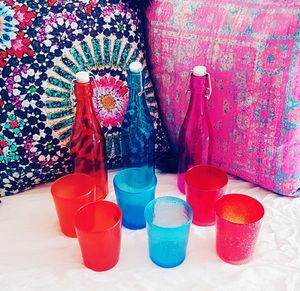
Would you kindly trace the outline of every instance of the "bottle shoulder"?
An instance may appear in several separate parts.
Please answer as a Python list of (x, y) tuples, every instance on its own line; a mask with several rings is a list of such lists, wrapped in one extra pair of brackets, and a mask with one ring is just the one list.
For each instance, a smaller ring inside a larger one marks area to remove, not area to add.
[(192, 139), (196, 139), (201, 138), (206, 135), (209, 135), (209, 125), (205, 118), (192, 119), (186, 118), (183, 123), (180, 129), (179, 134), (179, 139), (188, 138), (192, 140)]
[(100, 124), (99, 123), (97, 119), (92, 119), (85, 117), (81, 119), (75, 119), (72, 130), (72, 136), (77, 135), (93, 137), (93, 139), (103, 139), (103, 135)]
[(147, 107), (146, 109), (142, 108), (143, 109), (136, 107), (138, 106), (128, 106), (127, 110), (124, 116), (123, 123), (139, 123), (143, 124), (144, 123), (148, 123), (153, 125), (153, 122), (152, 117)]

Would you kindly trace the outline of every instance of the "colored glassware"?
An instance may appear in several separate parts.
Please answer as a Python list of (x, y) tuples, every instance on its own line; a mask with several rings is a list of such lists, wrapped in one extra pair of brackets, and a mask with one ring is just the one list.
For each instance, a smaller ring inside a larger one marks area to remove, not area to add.
[(128, 72), (129, 101), (122, 125), (122, 150), (123, 164), (124, 168), (142, 168), (154, 173), (154, 158), (155, 136), (153, 121), (146, 102), (144, 90), (145, 80), (145, 76), (141, 62), (134, 62), (130, 64)]
[(184, 260), (186, 255), (186, 251), (189, 235), (190, 226), (193, 216), (193, 212), (188, 203), (181, 199), (169, 196), (160, 197), (148, 203), (145, 209), (145, 218), (147, 223), (147, 227), (149, 251), (149, 256), (154, 263), (162, 267), (169, 268), (175, 267), (181, 264)]
[(194, 213), (193, 223), (197, 225), (204, 226), (209, 226), (215, 224), (215, 209), (214, 209), (216, 201), (224, 195), (227, 187), (228, 182), (228, 178), (226, 173), (220, 169), (209, 165), (196, 165), (191, 168), (186, 172), (185, 176), (186, 198), (187, 202), (191, 205)]
[(207, 72), (205, 66), (195, 66), (191, 75), (190, 85), (191, 97), (187, 113), (180, 130), (179, 139), (179, 162), (177, 180), (178, 189), (183, 193), (185, 193), (184, 173), (191, 167), (198, 164), (208, 164), (209, 152), (209, 145), (210, 131), (211, 131), (207, 108), (207, 100), (210, 96), (211, 92), (210, 76)]
[(121, 170), (114, 178), (113, 182), (115, 190), (118, 206), (119, 205), (122, 210), (123, 215), (122, 222), (123, 226), (130, 229), (143, 229), (146, 225), (144, 215), (144, 211), (145, 207), (150, 201), (154, 199), (157, 182), (156, 176), (147, 171), (148, 175), (145, 175), (144, 171), (142, 171), (138, 168), (129, 168)]
[(97, 201), (85, 205), (78, 210), (74, 220), (76, 232), (85, 266), (95, 271), (105, 271), (114, 267), (119, 261), (121, 242), (121, 229), (122, 211), (115, 203), (108, 201)]
[(66, 175), (58, 179), (52, 184), (51, 189), (52, 196), (54, 201), (56, 210), (60, 225), (61, 231), (67, 236), (72, 237), (76, 237), (76, 234), (74, 226), (74, 218), (76, 213), (82, 206), (95, 200), (95, 184), (93, 179), (91, 176), (81, 173), (75, 173), (73, 174)]
[(256, 199), (243, 194), (228, 194), (219, 199), (215, 205), (216, 215), (216, 250), (219, 257), (224, 261), (233, 264), (243, 264), (248, 262), (251, 258), (254, 252), (256, 243), (261, 226), (265, 211), (263, 205)]
[(74, 86), (74, 92), (77, 104), (76, 109), (75, 121), (73, 126), (70, 144), (70, 149), (74, 165), (74, 172), (88, 174), (94, 178), (96, 186), (96, 199), (103, 199), (108, 195), (107, 174), (105, 156), (105, 143), (103, 134), (102, 134), (100, 125), (98, 121), (94, 110), (92, 98), (93, 96), (93, 89), (88, 72), (80, 72), (76, 74), (76, 80)]

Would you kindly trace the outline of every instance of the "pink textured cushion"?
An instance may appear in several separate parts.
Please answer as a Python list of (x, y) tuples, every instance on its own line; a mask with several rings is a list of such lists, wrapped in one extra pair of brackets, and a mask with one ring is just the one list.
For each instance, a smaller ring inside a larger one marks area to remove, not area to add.
[(189, 73), (192, 67), (199, 64), (206, 65), (212, 77), (213, 93), (209, 104), (210, 114), (214, 129), (212, 138), (213, 154), (213, 163), (231, 173), (281, 194), (291, 196), (300, 195), (297, 191), (300, 186), (300, 31), (299, 26), (300, 2), (285, 0), (263, 0), (258, 2), (253, 0), (214, 0), (206, 1), (184, 0), (161, 1), (155, 0), (148, 12), (151, 53), (155, 76), (165, 123), (168, 128), (172, 142), (176, 146), (180, 127), (187, 109), (189, 97), (186, 93)]

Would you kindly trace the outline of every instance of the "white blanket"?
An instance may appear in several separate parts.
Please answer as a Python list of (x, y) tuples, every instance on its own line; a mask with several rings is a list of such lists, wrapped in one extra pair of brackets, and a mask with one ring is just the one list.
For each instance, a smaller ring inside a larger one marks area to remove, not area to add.
[[(77, 239), (68, 238), (60, 232), (56, 214), (50, 191), (50, 184), (42, 185), (24, 193), (9, 197), (2, 198), (0, 206), (0, 290), (33, 291), (62, 290), (66, 291), (89, 290), (176, 290), (261, 291), (285, 291), (300, 290), (300, 199), (295, 199), (278, 196), (244, 181), (231, 178), (226, 193), (244, 193), (256, 198), (264, 205), (266, 211), (262, 228), (254, 257), (248, 264), (236, 266), (221, 261), (215, 251), (215, 227), (201, 227), (192, 225), (186, 259), (182, 265), (171, 269), (163, 269), (153, 264), (148, 256), (146, 229), (134, 231), (123, 228), (121, 252), (119, 263), (111, 270), (100, 273), (87, 269), (83, 264)], [(156, 196), (169, 195), (186, 198), (177, 191), (175, 175), (158, 174), (158, 184)], [(111, 180), (116, 172), (110, 172), (109, 177), (110, 194), (107, 199), (116, 201)]]

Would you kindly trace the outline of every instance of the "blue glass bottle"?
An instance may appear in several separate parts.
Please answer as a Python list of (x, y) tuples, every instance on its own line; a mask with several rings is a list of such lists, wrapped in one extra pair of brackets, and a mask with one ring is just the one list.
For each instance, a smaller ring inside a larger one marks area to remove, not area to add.
[(124, 168), (142, 168), (154, 174), (154, 160), (155, 138), (155, 133), (153, 124), (153, 120), (151, 116), (147, 105), (144, 91), (145, 79), (145, 74), (143, 70), (141, 62), (134, 62), (130, 64), (128, 71), (128, 77), (129, 99), (127, 108), (122, 125), (122, 155)]

